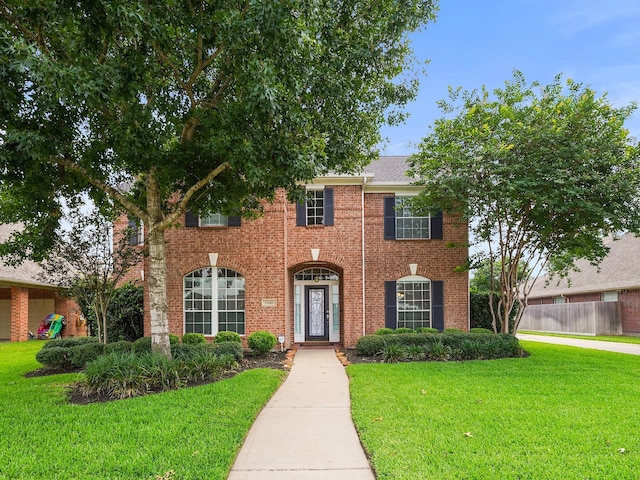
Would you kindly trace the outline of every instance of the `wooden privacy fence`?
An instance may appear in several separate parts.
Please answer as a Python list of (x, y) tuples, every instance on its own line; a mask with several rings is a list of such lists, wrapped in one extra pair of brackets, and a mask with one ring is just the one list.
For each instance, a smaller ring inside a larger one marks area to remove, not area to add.
[(521, 330), (562, 333), (569, 333), (589, 335), (622, 335), (621, 306), (619, 302), (581, 302), (577, 303), (535, 305), (528, 305), (519, 326)]

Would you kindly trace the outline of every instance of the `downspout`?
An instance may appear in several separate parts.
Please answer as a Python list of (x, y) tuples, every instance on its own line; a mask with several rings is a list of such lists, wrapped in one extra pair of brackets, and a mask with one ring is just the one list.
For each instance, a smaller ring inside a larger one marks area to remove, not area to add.
[[(288, 215), (287, 202), (286, 194), (283, 203), (283, 262), (284, 294), (284, 332), (281, 334), (285, 335), (285, 348), (294, 343), (294, 338), (288, 339), (288, 325), (289, 321), (292, 317), (290, 307), (291, 292), (289, 288), (288, 271), (288, 232), (287, 217)], [(295, 334), (292, 321), (292, 330)]]
[(366, 278), (365, 267), (365, 185), (367, 181), (366, 173), (363, 177), (363, 182), (361, 194), (361, 241), (362, 263), (362, 336), (366, 335), (366, 291), (365, 282)]

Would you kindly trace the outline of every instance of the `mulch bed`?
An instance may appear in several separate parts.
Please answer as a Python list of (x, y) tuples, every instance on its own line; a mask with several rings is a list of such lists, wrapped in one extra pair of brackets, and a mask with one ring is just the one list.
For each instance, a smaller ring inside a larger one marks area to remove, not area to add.
[[(221, 379), (225, 379), (230, 378), (246, 370), (257, 368), (268, 368), (289, 371), (296, 351), (286, 351), (284, 352), (271, 352), (262, 356), (254, 356), (250, 354), (246, 355), (235, 369), (226, 373)], [(113, 399), (105, 395), (84, 392), (78, 382), (68, 386), (67, 397), (69, 403), (82, 405), (87, 404), (113, 401)], [(66, 369), (43, 367), (25, 374), (25, 377), (29, 378), (68, 373), (79, 373), (84, 371), (81, 369)], [(190, 384), (189, 387), (192, 387), (210, 383), (217, 380), (201, 382), (197, 384)], [(159, 392), (148, 392), (151, 394)]]

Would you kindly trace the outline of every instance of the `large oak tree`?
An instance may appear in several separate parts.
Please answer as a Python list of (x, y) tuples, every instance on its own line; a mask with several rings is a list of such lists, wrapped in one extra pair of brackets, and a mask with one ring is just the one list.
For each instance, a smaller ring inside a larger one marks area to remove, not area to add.
[(260, 201), (272, 199), (278, 187), (294, 193), (296, 184), (331, 170), (344, 173), (362, 166), (375, 157), (380, 125), (402, 119), (402, 106), (416, 95), (415, 77), (401, 74), (414, 63), (406, 35), (434, 18), (436, 0), (311, 0), (307, 1), (101, 0), (0, 0), (0, 196), (0, 222), (23, 222), (25, 229), (2, 247), (0, 253), (39, 258), (45, 256), (61, 216), (61, 198), (71, 201), (84, 192), (99, 206), (112, 206), (144, 222), (149, 248), (148, 286), (153, 347), (169, 354), (164, 247), (164, 231), (178, 224), (186, 211), (250, 215), (260, 210)]
[(510, 330), (508, 319), (515, 306), (519, 305), (512, 332), (516, 330), (526, 307), (527, 297), (539, 273), (544, 269), (559, 275), (567, 273), (577, 259), (584, 257), (596, 265), (608, 252), (602, 237), (624, 231), (637, 231), (640, 226), (640, 148), (623, 124), (636, 108), (635, 104), (615, 108), (607, 98), (580, 84), (557, 76), (550, 85), (528, 84), (521, 73), (516, 71), (512, 80), (490, 93), (484, 86), (480, 91), (450, 90), (450, 101), (442, 101), (440, 105), (445, 115), (435, 122), (432, 131), (422, 142), (418, 153), (411, 160), (413, 171), (425, 187), (416, 204), (422, 208), (453, 210), (470, 221), (473, 239), (484, 245), (477, 257), (485, 256), (489, 265), (499, 267), (497, 275), (492, 270), (491, 290), (496, 289), (499, 296), (497, 308), (491, 306), (494, 317), (494, 327), (501, 324), (503, 333)]

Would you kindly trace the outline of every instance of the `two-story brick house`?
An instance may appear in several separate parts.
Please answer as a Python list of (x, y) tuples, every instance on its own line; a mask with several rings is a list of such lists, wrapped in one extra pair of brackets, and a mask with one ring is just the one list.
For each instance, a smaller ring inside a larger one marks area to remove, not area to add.
[[(468, 274), (454, 271), (456, 266), (463, 265), (467, 255), (466, 248), (450, 248), (450, 243), (467, 244), (467, 226), (455, 218), (437, 213), (427, 217), (413, 217), (409, 209), (401, 207), (402, 199), (420, 191), (405, 174), (407, 157), (382, 157), (364, 169), (362, 174), (324, 176), (307, 185), (308, 202), (298, 205), (287, 202), (284, 192), (278, 192), (274, 201), (265, 205), (264, 216), (254, 220), (214, 215), (199, 218), (191, 214), (185, 215), (183, 227), (166, 231), (168, 313), (170, 332), (178, 334), (197, 332), (213, 337), (219, 330), (233, 330), (245, 336), (256, 330), (266, 330), (285, 338), (285, 345), (327, 342), (352, 346), (359, 337), (383, 327), (426, 327), (468, 329)], [(150, 334), (148, 310), (145, 316), (145, 332)]]

